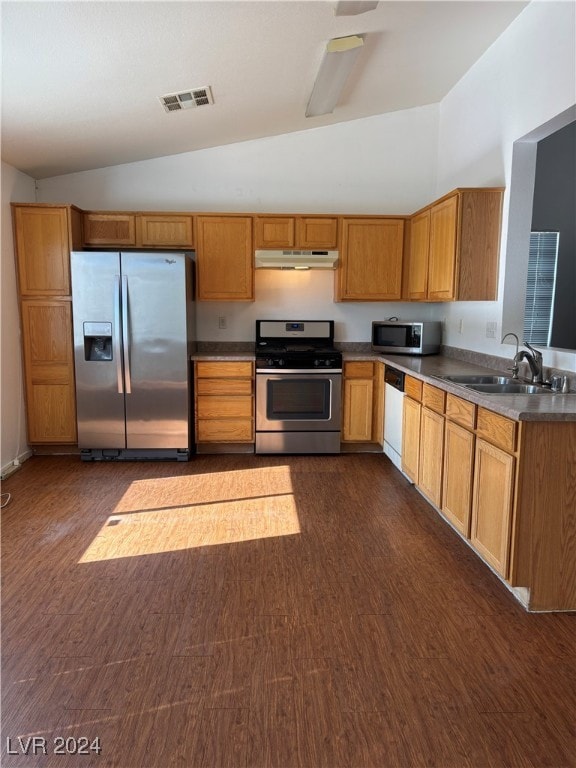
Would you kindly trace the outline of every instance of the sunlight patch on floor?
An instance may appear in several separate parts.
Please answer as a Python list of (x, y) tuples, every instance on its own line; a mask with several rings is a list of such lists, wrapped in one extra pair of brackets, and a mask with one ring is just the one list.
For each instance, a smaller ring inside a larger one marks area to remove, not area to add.
[[(132, 483), (79, 561), (83, 563), (171, 552), (199, 547), (214, 546), (272, 537), (295, 535), (301, 531), (288, 466), (263, 469), (216, 473), (165, 479), (139, 480)], [(148, 498), (154, 499), (154, 506), (149, 505)]]

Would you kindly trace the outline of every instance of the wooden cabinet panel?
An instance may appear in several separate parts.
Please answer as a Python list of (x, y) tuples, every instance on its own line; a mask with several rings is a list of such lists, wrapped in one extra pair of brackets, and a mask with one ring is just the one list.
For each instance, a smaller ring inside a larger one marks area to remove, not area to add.
[(28, 439), (30, 443), (73, 443), (77, 440), (71, 306), (69, 301), (27, 299), (22, 301), (23, 346), (26, 387)]
[(421, 404), (409, 397), (405, 397), (403, 411), (402, 448), (402, 469), (405, 473), (414, 483), (418, 483), (420, 436), (421, 410)]
[(430, 229), (430, 210), (428, 209), (413, 217), (411, 221), (410, 238), (410, 248), (408, 268), (407, 298), (414, 300), (426, 300), (428, 288), (428, 264)]
[(470, 528), (475, 436), (473, 433), (446, 419), (444, 441), (444, 460), (442, 490), (442, 510), (447, 519), (451, 522), (460, 533), (469, 538)]
[(235, 419), (220, 419), (216, 420), (198, 420), (197, 427), (197, 441), (208, 443), (249, 443), (254, 441), (254, 434), (253, 421), (249, 419), (245, 420)]
[(470, 430), (474, 430), (476, 423), (476, 406), (472, 403), (464, 400), (448, 392), (446, 398), (446, 417), (453, 421)]
[(256, 216), (254, 219), (254, 231), (255, 247), (263, 249), (270, 248), (291, 248), (295, 247), (295, 218), (290, 216), (267, 217), (263, 216)]
[(254, 365), (252, 361), (200, 361), (195, 364), (195, 396), (196, 438), (197, 442), (216, 445), (223, 443), (254, 443)]
[(204, 301), (212, 300), (221, 301), (254, 301), (254, 274), (252, 236), (252, 218), (236, 216), (198, 216), (197, 221), (196, 245), (198, 288), (198, 299)]
[(420, 432), (420, 447), (418, 481), (418, 486), (422, 493), (439, 508), (441, 504), (443, 457), (444, 425), (444, 416), (422, 406)]
[(479, 438), (476, 442), (474, 481), (472, 513), (471, 542), (485, 560), (499, 573), (506, 578), (508, 573), (515, 467), (515, 460), (513, 456)]
[(136, 220), (137, 226), (137, 244), (145, 247), (190, 248), (194, 247), (193, 230), (193, 217), (184, 215), (180, 216), (155, 214), (151, 215), (147, 214), (138, 216)]
[(422, 404), (428, 408), (438, 413), (443, 414), (445, 409), (445, 400), (446, 394), (443, 390), (428, 384), (424, 383), (422, 393)]
[(358, 442), (383, 444), (384, 378), (384, 366), (382, 362), (362, 361), (349, 361), (344, 363), (343, 390), (343, 415), (342, 442)]
[(250, 361), (198, 361), (196, 364), (196, 371), (198, 378), (213, 378), (226, 379), (243, 378), (251, 379), (254, 372), (254, 364)]
[(477, 417), (477, 435), (509, 452), (514, 452), (516, 448), (516, 441), (518, 424), (514, 421), (484, 408), (479, 407)]
[(404, 389), (406, 396), (411, 398), (419, 402), (422, 400), (422, 394), (423, 382), (411, 376), (407, 375), (405, 378)]
[(69, 296), (71, 292), (70, 281), (69, 255), (71, 246), (69, 234), (68, 211), (67, 207), (14, 206), (13, 210), (20, 296)]
[(401, 299), (402, 289), (402, 268), (404, 225), (404, 219), (369, 218), (365, 219), (345, 218), (342, 222), (341, 257), (337, 273), (336, 300), (369, 301), (385, 301)]
[(253, 416), (253, 399), (251, 396), (237, 397), (231, 397), (227, 395), (217, 395), (203, 396), (199, 395), (197, 402), (197, 414), (199, 419), (233, 419), (237, 418), (244, 419), (251, 419)]
[(338, 219), (335, 217), (298, 217), (296, 221), (296, 242), (298, 248), (307, 249), (336, 249), (338, 242)]
[(456, 237), (458, 217), (458, 196), (454, 195), (432, 206), (430, 210), (430, 236), (428, 296), (431, 300), (453, 300), (456, 294), (455, 287), (456, 267)]
[(111, 213), (85, 213), (83, 217), (84, 235), (84, 244), (89, 245), (136, 245), (136, 231), (135, 216), (131, 214)]
[(373, 406), (374, 384), (373, 379), (344, 378), (343, 404), (343, 418), (342, 441), (368, 442), (372, 441)]

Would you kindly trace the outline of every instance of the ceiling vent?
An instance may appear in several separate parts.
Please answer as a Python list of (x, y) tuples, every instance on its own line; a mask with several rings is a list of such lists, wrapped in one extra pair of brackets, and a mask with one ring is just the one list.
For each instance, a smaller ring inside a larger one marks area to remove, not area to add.
[(181, 92), (169, 94), (159, 97), (159, 99), (163, 106), (166, 112), (172, 112), (208, 105), (214, 103), (210, 87), (203, 87)]

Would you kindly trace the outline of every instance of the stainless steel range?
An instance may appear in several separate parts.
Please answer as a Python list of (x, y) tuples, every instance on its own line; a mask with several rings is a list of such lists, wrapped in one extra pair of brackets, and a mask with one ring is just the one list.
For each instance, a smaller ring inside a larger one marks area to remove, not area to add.
[(297, 321), (257, 320), (256, 328), (256, 453), (340, 453), (341, 421), (342, 354), (334, 348), (334, 321)]

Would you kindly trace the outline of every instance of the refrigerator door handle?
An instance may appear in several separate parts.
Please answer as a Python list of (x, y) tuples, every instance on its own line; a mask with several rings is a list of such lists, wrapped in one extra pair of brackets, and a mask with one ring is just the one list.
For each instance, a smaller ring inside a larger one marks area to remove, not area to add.
[(122, 303), (122, 337), (125, 389), (125, 394), (131, 394), (130, 352), (129, 339), (128, 297), (128, 280), (127, 276), (122, 276), (122, 289), (121, 293)]
[(116, 362), (117, 386), (117, 390), (119, 394), (124, 394), (124, 389), (121, 353), (121, 333), (120, 329), (121, 323), (121, 312), (120, 275), (114, 275), (114, 355)]

